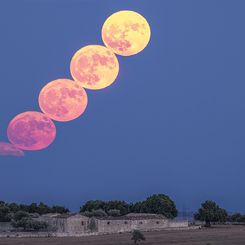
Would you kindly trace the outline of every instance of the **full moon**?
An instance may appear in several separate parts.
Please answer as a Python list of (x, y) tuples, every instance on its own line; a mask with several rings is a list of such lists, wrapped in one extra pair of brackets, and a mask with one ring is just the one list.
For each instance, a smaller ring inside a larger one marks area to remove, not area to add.
[(87, 106), (88, 100), (86, 90), (82, 87), (81, 83), (77, 82), (67, 79), (59, 79), (51, 82), (46, 85), (41, 91), (39, 95), (39, 105), (43, 113), (52, 119), (58, 121), (62, 121), (64, 122), (73, 120), (77, 118), (84, 113)]
[(7, 131), (8, 138), (11, 143), (17, 147), (23, 150), (40, 150), (45, 148), (49, 146), (54, 140), (56, 136), (56, 128), (54, 124), (49, 117), (39, 112), (28, 111), (30, 112), (25, 112), (18, 115), (9, 123)]
[(102, 28), (102, 37), (103, 41), (108, 48), (112, 49), (114, 53), (124, 56), (129, 56), (134, 55), (142, 51), (148, 44), (150, 40), (151, 32), (150, 26), (145, 18), (141, 15), (133, 11), (119, 11), (110, 16), (105, 22)]
[(91, 45), (84, 47), (77, 51), (73, 57), (71, 61), (70, 68), (71, 74), (74, 80), (80, 82), (83, 87), (89, 89), (97, 90), (98, 89), (102, 89), (111, 85), (116, 79), (118, 75), (119, 71), (119, 64), (117, 58), (113, 52), (109, 49), (103, 46), (95, 45)]

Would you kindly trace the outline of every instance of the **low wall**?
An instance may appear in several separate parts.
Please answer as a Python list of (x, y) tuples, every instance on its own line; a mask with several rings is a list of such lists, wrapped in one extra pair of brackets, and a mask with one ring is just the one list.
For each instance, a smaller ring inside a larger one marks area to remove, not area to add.
[(181, 221), (167, 220), (161, 219), (157, 220), (155, 219), (151, 219), (149, 220), (98, 220), (98, 232), (101, 233), (117, 233), (130, 232), (134, 230), (148, 231), (161, 230), (167, 229), (170, 228), (186, 228), (189, 226), (188, 221)]
[(0, 232), (8, 232), (12, 230), (13, 228), (10, 222), (0, 222)]

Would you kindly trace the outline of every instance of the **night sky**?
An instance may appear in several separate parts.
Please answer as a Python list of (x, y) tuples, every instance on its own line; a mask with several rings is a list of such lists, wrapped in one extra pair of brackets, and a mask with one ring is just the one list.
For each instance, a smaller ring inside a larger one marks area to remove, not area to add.
[(129, 57), (119, 57), (120, 71), (118, 79), (111, 87), (98, 91), (88, 91), (89, 103), (86, 113), (77, 120), (67, 123), (57, 123), (57, 139), (48, 149), (34, 152), (26, 152), (26, 157), (0, 157), (0, 199), (9, 202), (29, 203), (42, 201), (51, 205), (56, 204), (64, 205), (73, 210), (78, 210), (79, 206), (89, 199), (121, 199), (130, 202), (142, 200), (153, 193), (166, 193), (176, 202), (179, 209), (196, 210), (202, 201), (211, 198), (227, 210), (245, 212), (244, 178), (245, 166), (245, 51), (244, 13), (245, 0), (121, 0), (0, 0), (0, 70), (1, 78), (0, 101), (0, 141), (7, 141), (6, 131), (9, 121), (16, 115), (24, 111), (38, 110), (38, 95), (41, 89), (46, 83), (59, 78), (71, 78), (69, 68), (71, 58), (78, 49), (89, 44), (103, 44), (101, 38), (101, 28), (106, 18), (113, 13), (120, 10), (134, 10), (145, 16), (152, 28), (152, 37), (149, 46), (138, 55)]

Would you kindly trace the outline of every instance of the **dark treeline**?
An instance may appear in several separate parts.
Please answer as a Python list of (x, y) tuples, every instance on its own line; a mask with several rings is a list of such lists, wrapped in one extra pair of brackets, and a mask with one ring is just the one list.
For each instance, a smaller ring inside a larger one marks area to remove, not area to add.
[(227, 211), (219, 206), (218, 204), (213, 201), (209, 200), (208, 200), (201, 204), (201, 208), (199, 208), (198, 213), (197, 211), (194, 215), (195, 220), (204, 221), (206, 226), (209, 227), (210, 227), (212, 222), (216, 222), (221, 223), (231, 222), (236, 223), (236, 222), (241, 223), (245, 222), (245, 215), (239, 214), (241, 213), (236, 213), (232, 215), (229, 215)]
[(110, 201), (92, 200), (87, 202), (81, 207), (80, 212), (87, 216), (116, 216), (125, 215), (129, 213), (144, 213), (161, 214), (168, 218), (173, 219), (178, 215), (178, 211), (174, 202), (170, 198), (169, 196), (162, 194), (154, 195), (149, 197), (145, 200), (141, 202), (131, 203), (130, 204), (124, 201)]
[(53, 206), (51, 207), (41, 202), (39, 204), (35, 203), (33, 203), (29, 205), (12, 203), (8, 203), (1, 201), (0, 202), (0, 222), (7, 222), (12, 220), (13, 214), (14, 214), (18, 212), (35, 213), (41, 215), (49, 213), (58, 213), (62, 214), (70, 212), (68, 211), (70, 210), (66, 208), (61, 206)]
[[(86, 202), (80, 209), (80, 213), (89, 217), (122, 216), (131, 213), (143, 213), (160, 214), (168, 218), (172, 219), (178, 216), (178, 211), (174, 202), (169, 196), (162, 194), (157, 194), (151, 196), (140, 202), (132, 203), (117, 200), (113, 201), (91, 200)], [(0, 222), (7, 222), (14, 221), (16, 226), (22, 224), (23, 218), (28, 227), (36, 225), (32, 219), (39, 215), (42, 215), (50, 213), (58, 213), (63, 214), (71, 212), (67, 208), (60, 206), (49, 206), (41, 202), (39, 204), (33, 203), (29, 205), (10, 203), (0, 201)], [(195, 220), (204, 221), (208, 227), (214, 222), (218, 222), (222, 223), (229, 222), (245, 222), (245, 215), (238, 213), (232, 215), (228, 215), (228, 212), (213, 201), (207, 200), (201, 204), (201, 206), (194, 215)], [(17, 217), (23, 217), (20, 219)]]
[(244, 215), (240, 213), (235, 213), (233, 214), (228, 217), (228, 221), (231, 222), (245, 223), (245, 215)]

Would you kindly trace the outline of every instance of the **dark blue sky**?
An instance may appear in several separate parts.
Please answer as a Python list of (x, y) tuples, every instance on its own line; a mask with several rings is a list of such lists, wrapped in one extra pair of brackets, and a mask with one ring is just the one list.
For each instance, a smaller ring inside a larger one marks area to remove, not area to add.
[(245, 36), (244, 28), (245, 18), (245, 0), (184, 0), (142, 0), (138, 1), (92, 0), (0, 0), (0, 70), (1, 78), (0, 101), (0, 140), (6, 140), (6, 130), (8, 123), (16, 114), (29, 110), (39, 110), (37, 100), (40, 89), (49, 81), (63, 77), (70, 78), (69, 69), (70, 59), (76, 50), (88, 44), (102, 44), (100, 33), (104, 20), (114, 12), (127, 9), (137, 11), (145, 16), (152, 28), (152, 38), (149, 47), (138, 55), (131, 57), (119, 57), (121, 73), (112, 87), (99, 91), (88, 91), (89, 105), (84, 116), (69, 123), (57, 123), (57, 139), (48, 149), (36, 152), (28, 152), (24, 158), (2, 157), (0, 176), (0, 199), (26, 203), (43, 201), (52, 204), (63, 204), (75, 211), (87, 199), (123, 199), (129, 201), (141, 200), (152, 193), (166, 193), (175, 200), (179, 209), (186, 208), (193, 211), (206, 199), (214, 199), (223, 207), (231, 211), (245, 211), (244, 179), (245, 167)]

